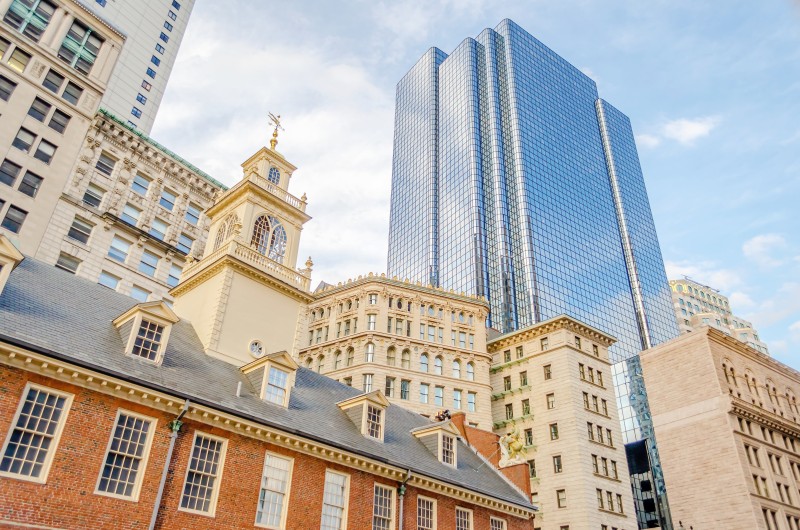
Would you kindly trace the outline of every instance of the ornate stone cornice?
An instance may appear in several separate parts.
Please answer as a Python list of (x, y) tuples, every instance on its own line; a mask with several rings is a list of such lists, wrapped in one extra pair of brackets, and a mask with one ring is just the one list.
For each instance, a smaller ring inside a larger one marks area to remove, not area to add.
[(781, 432), (800, 439), (800, 425), (797, 424), (742, 399), (731, 395), (731, 401), (730, 412), (735, 415), (743, 417)]
[(567, 330), (590, 339), (606, 347), (610, 346), (616, 342), (616, 338), (566, 315), (561, 315), (553, 318), (510, 333), (505, 334), (487, 342), (487, 350), (492, 353), (518, 342), (525, 341), (560, 330)]

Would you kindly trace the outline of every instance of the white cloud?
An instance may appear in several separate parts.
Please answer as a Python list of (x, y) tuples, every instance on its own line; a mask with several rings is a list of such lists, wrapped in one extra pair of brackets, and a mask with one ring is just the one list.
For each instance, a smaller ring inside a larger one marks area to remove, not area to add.
[(704, 284), (721, 291), (723, 295), (742, 284), (742, 280), (738, 272), (725, 268), (720, 268), (716, 263), (708, 261), (668, 261), (665, 262), (666, 273), (669, 279), (677, 279), (683, 276), (689, 277), (696, 282)]
[(786, 259), (780, 256), (787, 245), (785, 238), (777, 234), (760, 234), (746, 241), (742, 246), (742, 251), (746, 258), (765, 268), (773, 268), (781, 265), (785, 263)]
[(661, 143), (661, 139), (657, 136), (648, 134), (640, 134), (635, 136), (635, 139), (638, 146), (645, 148), (653, 148), (657, 146)]
[(684, 145), (691, 145), (695, 140), (709, 135), (719, 122), (719, 118), (713, 116), (691, 119), (682, 118), (670, 121), (663, 125), (660, 133), (666, 138), (672, 139)]
[(743, 313), (752, 309), (757, 304), (747, 293), (736, 291), (731, 293), (729, 297), (730, 305), (733, 311)]

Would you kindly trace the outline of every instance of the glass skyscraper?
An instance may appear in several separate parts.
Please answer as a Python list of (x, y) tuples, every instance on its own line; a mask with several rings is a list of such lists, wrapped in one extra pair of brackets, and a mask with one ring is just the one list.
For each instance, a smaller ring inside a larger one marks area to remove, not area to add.
[[(504, 20), (494, 29), (485, 29), (476, 39), (466, 38), (450, 55), (432, 47), (397, 85), (388, 274), (486, 297), (491, 305), (488, 325), (505, 333), (566, 313), (615, 336), (618, 341), (611, 350), (619, 408), (626, 441), (647, 440), (658, 497), (664, 494), (644, 389), (637, 377), (639, 351), (678, 335), (670, 293), (629, 119), (599, 96), (595, 82), (511, 21)], [(645, 506), (639, 526), (648, 527)]]

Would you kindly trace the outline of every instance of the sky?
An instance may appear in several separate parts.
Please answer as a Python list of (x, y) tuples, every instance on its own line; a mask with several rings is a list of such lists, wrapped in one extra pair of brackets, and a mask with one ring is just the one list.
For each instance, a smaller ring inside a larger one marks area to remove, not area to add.
[(492, 0), (292, 1), (197, 0), (151, 136), (229, 186), (242, 179), (240, 164), (269, 140), (268, 111), (281, 115), (286, 130), (279, 135), (278, 151), (297, 166), (289, 190), (298, 197), (307, 192), (312, 220), (304, 226), (298, 263), (310, 255), (315, 263), (312, 285), (321, 280), (333, 283), (386, 269), (395, 84), (430, 46), (450, 52), (463, 40), (509, 17), (596, 81), (600, 95), (630, 117), (669, 278), (687, 275), (728, 295), (735, 314), (752, 321), (775, 358), (800, 369), (800, 18), (800, 0), (650, 0), (496, 1)]

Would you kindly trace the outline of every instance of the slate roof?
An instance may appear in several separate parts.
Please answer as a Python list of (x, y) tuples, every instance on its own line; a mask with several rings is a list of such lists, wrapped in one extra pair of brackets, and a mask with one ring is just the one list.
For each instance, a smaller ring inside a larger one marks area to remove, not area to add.
[[(458, 453), (457, 469), (443, 464), (409, 431), (417, 428), (431, 426), (431, 422), (416, 413), (395, 405), (387, 407), (384, 443), (365, 438), (335, 403), (361, 394), (360, 391), (304, 368), (298, 368), (288, 410), (261, 400), (247, 378), (235, 366), (207, 355), (191, 324), (182, 320), (173, 326), (162, 365), (157, 366), (124, 353), (125, 344), (111, 321), (137, 303), (132, 298), (28, 257), (12, 272), (0, 299), (0, 340), (68, 361), (91, 369), (202, 404), (234, 413), (248, 419), (352, 452), (423, 475), (466, 488), (527, 509), (534, 509), (529, 499), (469, 448), (463, 447)], [(235, 397), (238, 382), (243, 384), (242, 397)]]

